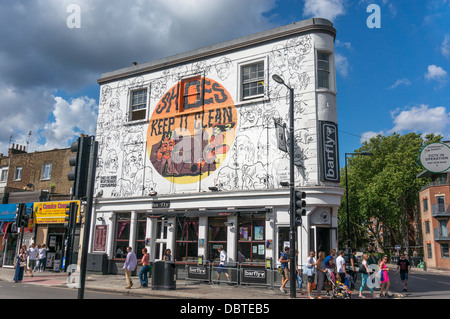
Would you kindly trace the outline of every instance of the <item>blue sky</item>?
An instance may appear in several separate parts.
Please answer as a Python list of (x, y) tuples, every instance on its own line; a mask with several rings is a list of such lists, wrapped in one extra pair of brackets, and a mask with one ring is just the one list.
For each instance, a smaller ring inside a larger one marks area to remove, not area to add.
[[(141, 63), (243, 36), (312, 17), (323, 17), (331, 20), (337, 30), (336, 46), (338, 119), (341, 167), (344, 163), (344, 154), (359, 148), (365, 139), (378, 134), (406, 133), (411, 132), (441, 134), (450, 141), (450, 0), (226, 0), (142, 0), (133, 2), (122, 0), (48, 0), (44, 2), (4, 0), (0, 4), (0, 110), (0, 153), (7, 153), (9, 142), (25, 145), (29, 142), (29, 151), (68, 147), (79, 133), (95, 134), (99, 87), (96, 81), (103, 73), (129, 66), (134, 61)], [(366, 19), (373, 13), (366, 10), (371, 3), (380, 7), (381, 28), (368, 28)], [(67, 23), (73, 11), (67, 10), (72, 3), (79, 7), (80, 27), (69, 28)]]

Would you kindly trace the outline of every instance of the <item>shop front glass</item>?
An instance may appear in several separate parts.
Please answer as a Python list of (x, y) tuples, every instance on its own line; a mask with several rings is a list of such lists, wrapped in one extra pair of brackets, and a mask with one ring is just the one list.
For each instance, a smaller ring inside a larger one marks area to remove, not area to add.
[(179, 262), (184, 262), (188, 259), (196, 259), (198, 256), (198, 240), (199, 222), (199, 218), (193, 218), (181, 217), (176, 219), (176, 245), (175, 260)]
[(227, 226), (224, 224), (228, 221), (226, 217), (212, 217), (208, 219), (209, 228), (208, 226), (208, 255), (209, 260), (220, 261), (220, 254), (217, 250), (221, 245), (226, 252), (227, 250)]
[(247, 213), (243, 214), (241, 213), (238, 220), (239, 227), (238, 228), (239, 233), (238, 248), (238, 260), (248, 262), (265, 262), (265, 214)]
[(136, 249), (135, 253), (138, 259), (142, 259), (143, 255), (142, 253), (142, 249), (145, 248), (145, 239), (147, 220), (146, 213), (139, 213), (138, 216), (138, 223), (136, 241)]
[(115, 234), (114, 249), (114, 259), (125, 259), (126, 255), (126, 249), (129, 245), (130, 234), (131, 214), (129, 213), (117, 213), (116, 216)]
[(4, 253), (4, 266), (14, 266), (16, 253), (17, 245), (19, 244), (18, 240), (19, 238), (19, 234), (15, 233), (11, 234), (8, 234), (7, 236)]

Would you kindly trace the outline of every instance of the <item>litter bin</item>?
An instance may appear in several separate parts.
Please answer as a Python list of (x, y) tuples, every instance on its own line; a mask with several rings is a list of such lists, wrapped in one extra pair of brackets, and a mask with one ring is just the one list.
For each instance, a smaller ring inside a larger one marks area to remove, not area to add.
[(175, 267), (175, 263), (168, 261), (154, 261), (152, 269), (152, 277), (151, 284), (152, 290), (176, 290)]

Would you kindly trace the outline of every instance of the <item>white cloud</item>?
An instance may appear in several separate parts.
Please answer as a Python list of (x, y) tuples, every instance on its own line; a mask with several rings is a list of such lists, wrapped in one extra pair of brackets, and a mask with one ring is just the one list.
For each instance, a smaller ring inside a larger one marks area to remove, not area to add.
[(345, 0), (305, 0), (304, 10), (303, 13), (304, 17), (311, 17), (324, 18), (329, 20), (333, 22), (338, 16), (345, 14), (345, 10), (344, 6)]
[(401, 85), (407, 86), (411, 85), (411, 83), (409, 79), (405, 78), (401, 79), (399, 79), (390, 87), (389, 88), (389, 89), (393, 89)]
[(439, 67), (435, 65), (429, 65), (428, 67), (428, 71), (425, 75), (425, 78), (429, 80), (435, 80), (440, 82), (441, 81), (445, 80), (447, 77), (447, 72), (441, 67)]
[(414, 107), (403, 110), (398, 109), (392, 112), (391, 115), (393, 117), (395, 126), (390, 131), (390, 133), (395, 132), (414, 132), (426, 134), (430, 133), (441, 134), (445, 137), (450, 133), (449, 129), (450, 127), (450, 114), (444, 106), (436, 107), (431, 107), (423, 104), (418, 107)]
[(367, 141), (367, 142), (373, 137), (375, 137), (379, 135), (384, 135), (384, 132), (382, 131), (377, 132), (371, 131), (367, 131), (369, 132), (364, 132), (361, 137), (360, 141), (361, 145), (362, 143)]
[(67, 101), (60, 97), (54, 97), (54, 108), (52, 114), (54, 120), (46, 124), (41, 134), (45, 141), (41, 148), (44, 149), (63, 148), (68, 146), (71, 141), (82, 133), (90, 135), (95, 135), (97, 120), (98, 105), (97, 105), (95, 100), (87, 97), (81, 97)]
[(348, 59), (344, 56), (338, 53), (335, 54), (335, 59), (336, 69), (337, 71), (341, 76), (346, 77), (348, 74), (349, 68), (349, 64)]
[(450, 59), (450, 35), (446, 35), (443, 42), (441, 46), (441, 51), (444, 57)]

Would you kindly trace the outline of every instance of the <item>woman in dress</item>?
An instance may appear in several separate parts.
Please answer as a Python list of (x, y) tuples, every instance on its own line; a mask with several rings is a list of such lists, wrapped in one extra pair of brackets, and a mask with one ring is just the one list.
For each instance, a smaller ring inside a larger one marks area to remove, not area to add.
[[(26, 258), (23, 249), (21, 248), (17, 257), (16, 256), (15, 274), (13, 280), (16, 283), (20, 283), (23, 279), (24, 271), (26, 262)], [(22, 266), (21, 264), (22, 262)]]
[(389, 292), (390, 282), (388, 273), (389, 269), (386, 265), (388, 259), (389, 258), (385, 255), (379, 265), (379, 268), (381, 272), (381, 277), (380, 284), (381, 282), (380, 297), (383, 297), (383, 290), (385, 290), (385, 294), (384, 295), (391, 296), (393, 295)]

